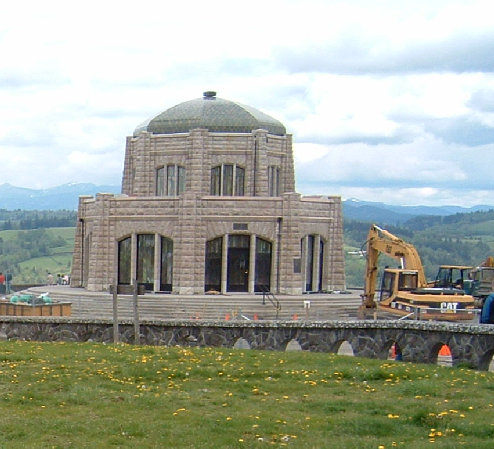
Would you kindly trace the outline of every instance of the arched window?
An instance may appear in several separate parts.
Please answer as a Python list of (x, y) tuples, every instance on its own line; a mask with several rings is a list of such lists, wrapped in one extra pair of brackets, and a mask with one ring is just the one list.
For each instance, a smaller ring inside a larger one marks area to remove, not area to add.
[(165, 167), (158, 168), (156, 172), (156, 196), (177, 196), (185, 191), (185, 168), (179, 165), (174, 164), (170, 164)]
[(244, 196), (245, 169), (235, 164), (222, 164), (211, 169), (211, 184), (210, 191), (211, 195), (220, 196)]
[(130, 285), (134, 279), (148, 291), (172, 291), (173, 279), (173, 241), (169, 238), (154, 234), (136, 234), (131, 237), (126, 237), (118, 242), (118, 281), (119, 285)]

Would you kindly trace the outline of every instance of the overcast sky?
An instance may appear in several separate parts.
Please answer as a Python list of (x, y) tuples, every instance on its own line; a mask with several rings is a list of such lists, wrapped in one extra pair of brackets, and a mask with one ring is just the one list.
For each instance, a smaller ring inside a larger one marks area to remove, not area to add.
[(0, 28), (0, 181), (23, 187), (43, 188), (73, 182), (120, 185), (126, 137), (145, 120), (181, 102), (201, 97), (204, 90), (216, 90), (219, 97), (253, 106), (281, 121), (293, 136), (296, 162), (297, 190), (304, 194), (322, 194), (405, 205), (457, 205), (494, 204), (494, 3), (490, 0), (340, 0), (186, 1), (30, 1), (17, 0), (2, 5)]

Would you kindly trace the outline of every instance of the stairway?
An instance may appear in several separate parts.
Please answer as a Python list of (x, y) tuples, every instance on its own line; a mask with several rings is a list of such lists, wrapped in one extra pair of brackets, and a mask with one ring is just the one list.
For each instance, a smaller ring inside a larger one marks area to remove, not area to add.
[[(358, 307), (361, 301), (359, 294), (317, 294), (294, 296), (277, 296), (282, 308), (278, 311), (268, 300), (263, 304), (262, 295), (239, 294), (235, 295), (197, 295), (183, 296), (164, 294), (147, 294), (138, 296), (138, 306), (140, 319), (145, 321), (186, 319), (219, 320), (237, 319), (244, 320), (272, 320), (276, 319), (285, 320), (339, 320), (356, 319)], [(83, 289), (75, 289), (60, 286), (44, 287), (33, 287), (27, 292), (38, 295), (47, 292), (54, 301), (67, 301), (72, 303), (72, 317), (79, 319), (106, 319), (111, 320), (113, 316), (113, 298), (111, 294), (88, 292)], [(133, 320), (133, 299), (131, 295), (118, 295), (118, 319), (123, 320)], [(306, 309), (306, 301), (310, 301), (310, 307)]]

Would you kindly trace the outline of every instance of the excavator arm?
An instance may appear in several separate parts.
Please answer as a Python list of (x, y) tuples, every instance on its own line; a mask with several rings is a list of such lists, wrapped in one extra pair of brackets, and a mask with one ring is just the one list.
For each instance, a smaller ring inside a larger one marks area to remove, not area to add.
[(370, 308), (374, 307), (375, 288), (378, 271), (378, 260), (381, 253), (399, 261), (402, 269), (416, 270), (418, 273), (418, 287), (425, 287), (427, 283), (423, 267), (417, 251), (414, 246), (393, 235), (393, 234), (375, 225), (371, 225), (366, 243), (366, 269), (363, 299), (363, 306)]

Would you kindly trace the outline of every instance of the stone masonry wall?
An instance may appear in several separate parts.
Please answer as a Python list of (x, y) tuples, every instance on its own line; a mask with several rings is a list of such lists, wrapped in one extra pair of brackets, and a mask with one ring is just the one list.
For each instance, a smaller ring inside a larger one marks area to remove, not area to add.
[[(133, 234), (152, 233), (172, 239), (174, 243), (174, 271), (173, 290), (181, 294), (204, 293), (205, 240), (234, 233), (233, 223), (246, 224), (250, 235), (255, 234), (273, 243), (272, 277), (278, 293), (299, 294), (304, 290), (303, 277), (297, 266), (301, 258), (301, 239), (310, 234), (320, 235), (326, 244), (323, 280), (324, 290), (344, 289), (343, 231), (340, 199), (336, 197), (318, 197), (304, 198), (294, 192), (295, 182), (291, 135), (273, 136), (262, 130), (256, 130), (251, 133), (211, 133), (204, 129), (196, 129), (186, 133), (167, 135), (156, 135), (144, 132), (127, 140), (122, 186), (123, 195), (98, 194), (96, 198), (81, 197), (79, 206), (72, 278), (72, 286), (85, 286), (92, 291), (104, 291), (113, 283), (117, 267), (117, 241)], [(210, 196), (211, 168), (221, 164), (236, 164), (245, 169), (245, 196)], [(186, 167), (186, 191), (178, 196), (156, 197), (156, 171), (168, 164), (176, 164)], [(270, 165), (280, 168), (280, 197), (269, 197), (268, 169)]]
[[(494, 354), (494, 326), (405, 321), (327, 321), (323, 322), (243, 321), (217, 321), (211, 322), (191, 320), (190, 321), (140, 322), (140, 343), (148, 345), (187, 346), (204, 346), (233, 348), (240, 338), (245, 340), (251, 349), (284, 351), (290, 342), (295, 341), (306, 351), (336, 353), (343, 341), (348, 341), (352, 347), (355, 356), (387, 360), (391, 345), (398, 344), (404, 362), (436, 363), (439, 349), (445, 344), (450, 348), (454, 365), (463, 365), (483, 370), (487, 370)], [(111, 321), (39, 317), (38, 318), (2, 317), (0, 321), (0, 338), (36, 341), (113, 342), (113, 326)], [(134, 323), (122, 321), (119, 325), (120, 342), (130, 343), (134, 341)]]

